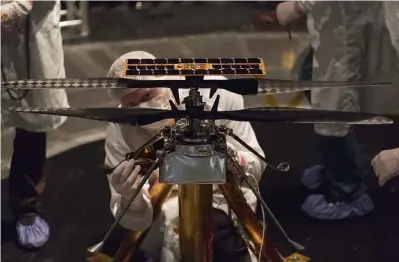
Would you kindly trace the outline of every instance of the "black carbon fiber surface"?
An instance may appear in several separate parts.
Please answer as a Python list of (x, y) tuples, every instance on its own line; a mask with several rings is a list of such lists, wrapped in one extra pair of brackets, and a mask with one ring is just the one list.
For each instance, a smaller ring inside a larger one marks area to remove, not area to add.
[(339, 123), (343, 123), (357, 125), (369, 125), (390, 124), (394, 122), (390, 119), (372, 114), (352, 112), (342, 112), (310, 109), (288, 108), (272, 108), (268, 107), (244, 109), (235, 111), (203, 112), (198, 112), (192, 115), (188, 112), (181, 110), (177, 111), (153, 109), (135, 108), (73, 108), (32, 108), (14, 107), (6, 109), (10, 111), (30, 113), (55, 115), (59, 115), (110, 122), (135, 125), (143, 125), (159, 121), (163, 119), (176, 118), (191, 117), (199, 119), (228, 119), (238, 121), (247, 121), (277, 123)]

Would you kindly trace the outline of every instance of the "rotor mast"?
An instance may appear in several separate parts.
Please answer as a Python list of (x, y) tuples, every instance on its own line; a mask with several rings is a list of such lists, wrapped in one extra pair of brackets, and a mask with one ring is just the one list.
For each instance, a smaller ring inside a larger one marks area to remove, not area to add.
[[(192, 85), (189, 90), (189, 94), (188, 96), (184, 98), (183, 103), (185, 104), (186, 110), (189, 114), (190, 116), (194, 116), (204, 111), (206, 103), (202, 100), (202, 96), (200, 93), (199, 88), (196, 83), (199, 80), (203, 80), (204, 76), (188, 76), (190, 77), (186, 77), (186, 79), (190, 79), (193, 84)], [(193, 118), (194, 117), (188, 117), (190, 127), (190, 135), (192, 139), (198, 138), (198, 137), (200, 130), (201, 124), (201, 120)]]

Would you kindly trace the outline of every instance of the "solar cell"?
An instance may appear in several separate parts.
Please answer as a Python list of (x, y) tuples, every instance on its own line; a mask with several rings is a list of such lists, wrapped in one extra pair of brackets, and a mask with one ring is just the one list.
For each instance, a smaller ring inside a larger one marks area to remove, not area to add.
[(236, 69), (237, 76), (238, 75), (248, 75), (249, 73), (247, 69)]
[(247, 58), (248, 63), (260, 63), (261, 61), (261, 59), (257, 58)]
[(181, 71), (181, 75), (194, 75), (194, 70), (192, 70), (182, 69)]
[(221, 58), (220, 61), (221, 59), (221, 63), (234, 63), (235, 62), (233, 58)]
[(250, 69), (249, 71), (251, 75), (262, 75), (263, 73), (263, 71), (259, 69)]
[(210, 69), (209, 71), (208, 69), (208, 74), (211, 75), (221, 75), (221, 70), (215, 69)]
[(181, 58), (180, 61), (180, 63), (194, 63), (194, 59), (192, 58)]
[(122, 76), (152, 75), (157, 76), (173, 75), (192, 76), (221, 75), (265, 75), (263, 60), (259, 58), (159, 58), (157, 59), (128, 59), (126, 62), (126, 70)]
[(234, 69), (222, 69), (221, 72), (222, 70), (222, 74), (233, 75), (231, 74), (235, 75), (236, 74)]
[(165, 59), (167, 60), (167, 64), (176, 64), (180, 63), (179, 60), (180, 59), (172, 58), (167, 58), (169, 59)]
[(167, 63), (167, 59), (163, 58), (161, 59), (157, 58), (159, 59), (155, 59), (154, 62), (156, 64), (166, 64)]
[(195, 71), (195, 74), (198, 75), (208, 75), (208, 70), (204, 69), (199, 69)]
[(213, 64), (220, 64), (220, 58), (208, 58), (208, 63)]
[(140, 71), (138, 70), (132, 69), (134, 70), (126, 70), (125, 75), (126, 76), (131, 76), (140, 75)]
[(167, 70), (167, 75), (181, 75), (181, 74), (180, 70)]
[(154, 59), (141, 59), (141, 64), (154, 64), (155, 63)]
[(197, 63), (208, 63), (208, 59), (206, 58), (194, 58), (194, 62)]
[(127, 59), (127, 63), (128, 65), (133, 64), (140, 64), (140, 59)]
[(247, 58), (235, 58), (234, 61), (235, 59), (235, 63), (245, 63), (243, 64), (248, 63)]
[(152, 70), (139, 70), (141, 76), (142, 75), (154, 75), (154, 71)]

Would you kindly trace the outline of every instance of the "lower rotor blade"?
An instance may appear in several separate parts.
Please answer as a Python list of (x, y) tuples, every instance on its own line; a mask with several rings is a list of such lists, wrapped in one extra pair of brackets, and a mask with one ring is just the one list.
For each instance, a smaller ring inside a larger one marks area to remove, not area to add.
[(227, 119), (239, 121), (269, 122), (274, 123), (280, 122), (297, 123), (339, 123), (355, 125), (365, 125), (388, 124), (394, 123), (391, 119), (373, 114), (353, 112), (345, 112), (325, 110), (310, 109), (290, 108), (281, 108), (261, 107), (259, 108), (251, 108), (234, 111), (221, 111), (214, 113), (205, 112), (204, 117), (211, 119)]
[(156, 122), (165, 119), (192, 117), (198, 119), (226, 119), (238, 121), (270, 122), (273, 123), (283, 122), (294, 123), (340, 123), (356, 125), (363, 125), (390, 124), (394, 122), (390, 119), (385, 117), (367, 113), (349, 112), (309, 109), (287, 108), (272, 108), (268, 107), (254, 108), (232, 111), (221, 111), (213, 112), (209, 111), (203, 112), (196, 112), (192, 115), (188, 112), (184, 110), (178, 111), (144, 108), (79, 108), (75, 109), (71, 108), (32, 108), (15, 107), (6, 109), (9, 111), (41, 114), (66, 116), (125, 124), (136, 125), (144, 125)]
[(5, 110), (13, 112), (19, 112), (39, 114), (53, 115), (73, 117), (102, 121), (124, 124), (137, 125), (146, 125), (165, 119), (170, 119), (181, 116), (180, 112), (174, 112), (167, 110), (144, 108), (74, 108), (35, 108), (13, 107), (5, 109)]

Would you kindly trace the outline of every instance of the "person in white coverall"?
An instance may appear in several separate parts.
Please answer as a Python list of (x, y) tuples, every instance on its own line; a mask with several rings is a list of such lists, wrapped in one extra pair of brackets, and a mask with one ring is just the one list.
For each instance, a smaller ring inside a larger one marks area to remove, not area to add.
[[(39, 1), (18, 0), (14, 1), (1, 1), (1, 65), (2, 81), (7, 81), (27, 79), (53, 79), (65, 77), (64, 58), (61, 33), (59, 25), (60, 15), (60, 1)], [(9, 203), (14, 214), (17, 237), (17, 243), (23, 248), (38, 248), (46, 243), (50, 233), (48, 224), (40, 217), (39, 198), (43, 192), (45, 184), (46, 132), (57, 128), (65, 122), (67, 117), (14, 113), (2, 111), (2, 121), (8, 125), (15, 128), (14, 149), (11, 161), (9, 183)], [(4, 108), (15, 106), (32, 107), (69, 107), (65, 90), (31, 90), (27, 92), (19, 90), (2, 91), (2, 104)]]
[[(153, 222), (153, 210), (148, 195), (148, 184), (132, 204), (120, 223), (126, 229), (142, 231), (151, 228), (140, 249), (147, 257), (166, 262), (179, 261), (179, 247), (178, 236), (173, 229), (178, 224), (178, 197), (171, 197), (162, 207), (162, 214)], [(247, 261), (251, 258), (240, 237), (237, 233), (227, 214), (227, 203), (216, 185), (213, 198), (214, 234), (214, 261)], [(145, 142), (156, 134), (157, 130), (169, 124), (171, 120), (165, 120), (148, 125), (140, 127), (110, 123), (108, 130), (105, 145), (106, 156), (105, 165), (110, 168), (115, 167), (125, 159), (125, 154), (134, 151)], [(140, 180), (141, 175), (139, 167), (133, 168), (134, 160), (122, 162), (108, 177), (111, 191), (111, 211), (116, 216), (126, 204)], [(115, 89), (110, 91), (112, 96), (121, 102), (121, 107), (142, 107), (170, 109), (168, 99), (174, 100), (170, 89), (161, 87), (156, 89)], [(232, 139), (228, 137), (227, 142), (230, 148), (237, 151), (240, 164), (248, 175), (259, 181), (266, 165), (253, 154)], [(236, 134), (259, 153), (264, 154), (258, 143), (254, 132), (249, 122), (239, 122), (227, 120), (221, 120), (216, 123), (233, 129)], [(223, 90), (218, 90), (216, 94), (220, 94), (219, 110), (224, 111), (242, 109), (244, 105), (242, 96)], [(120, 77), (124, 66), (125, 58), (154, 59), (153, 55), (143, 51), (136, 51), (122, 55), (111, 67), (107, 77)], [(243, 186), (242, 191), (251, 208), (255, 211), (257, 202), (255, 195), (248, 188)], [(208, 105), (208, 111), (215, 100), (216, 95), (209, 99), (209, 89), (200, 89), (203, 99)], [(189, 94), (187, 89), (180, 89), (179, 93), (181, 99)], [(218, 234), (218, 230), (229, 230), (225, 236)], [(161, 79), (158, 77), (141, 77), (141, 79)], [(226, 79), (220, 76), (212, 79)]]
[[(374, 171), (379, 180), (379, 185), (382, 186), (387, 182), (394, 177), (399, 176), (399, 148), (393, 148), (395, 149), (384, 150), (374, 157), (371, 163), (374, 169)], [(386, 18), (386, 22), (388, 29), (390, 33), (392, 43), (396, 50), (399, 62), (399, 1), (392, 1), (390, 2), (384, 2), (384, 9)]]
[[(394, 76), (383, 78), (386, 67), (382, 66), (382, 56), (384, 39), (388, 38), (393, 28), (397, 28), (399, 24), (398, 18), (394, 18), (390, 10), (383, 2), (331, 1), (299, 1), (282, 3), (277, 7), (276, 14), (277, 19), (282, 25), (287, 25), (306, 15), (310, 41), (313, 51), (313, 67), (312, 80), (353, 81), (390, 81)], [(359, 149), (353, 128), (347, 125), (337, 124), (315, 124), (315, 130), (320, 143), (321, 154), (324, 165), (318, 165), (306, 170), (301, 178), (304, 185), (313, 190), (313, 194), (309, 195), (302, 206), (303, 211), (312, 217), (320, 219), (340, 219), (364, 215), (373, 210), (373, 202), (366, 193), (366, 187), (364, 181), (365, 172), (361, 163)], [(346, 111), (358, 111), (360, 107), (358, 90), (353, 88), (314, 90), (311, 96), (312, 108)]]

